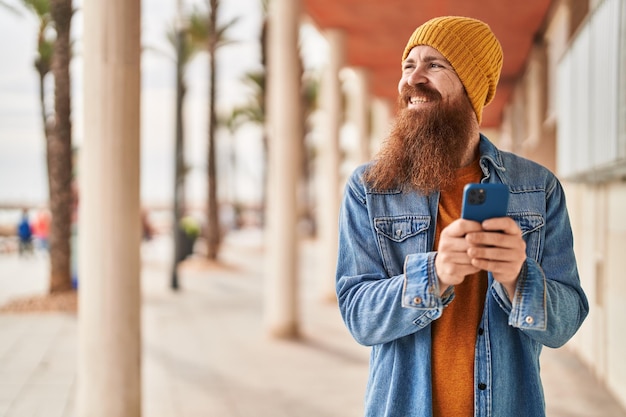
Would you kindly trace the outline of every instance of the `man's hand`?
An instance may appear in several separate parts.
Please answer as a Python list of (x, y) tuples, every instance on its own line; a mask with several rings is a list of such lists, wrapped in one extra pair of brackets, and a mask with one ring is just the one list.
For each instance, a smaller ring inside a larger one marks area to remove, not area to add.
[(473, 264), (468, 252), (471, 246), (465, 237), (468, 233), (478, 233), (483, 230), (480, 223), (461, 219), (457, 219), (441, 231), (438, 246), (438, 251), (435, 260), (435, 267), (440, 283), (440, 295), (444, 293), (449, 286), (457, 285), (463, 282), (466, 276), (478, 272), (481, 268)]
[(512, 301), (518, 277), (526, 257), (526, 245), (522, 237), (521, 231), (515, 222), (509, 217), (487, 219), (482, 223), (461, 219), (456, 220), (442, 230), (439, 241), (437, 255), (435, 259), (435, 266), (440, 283), (440, 294), (443, 294), (448, 287), (462, 283), (467, 275), (483, 270), (492, 272), (494, 279), (502, 284)]
[(495, 280), (501, 283), (509, 295), (509, 300), (513, 298), (518, 277), (526, 258), (526, 245), (522, 237), (522, 232), (514, 221), (508, 217), (487, 219), (481, 224), (471, 222), (479, 226), (477, 230), (468, 231), (465, 235), (465, 240), (468, 246), (467, 255), (473, 267), (491, 272)]

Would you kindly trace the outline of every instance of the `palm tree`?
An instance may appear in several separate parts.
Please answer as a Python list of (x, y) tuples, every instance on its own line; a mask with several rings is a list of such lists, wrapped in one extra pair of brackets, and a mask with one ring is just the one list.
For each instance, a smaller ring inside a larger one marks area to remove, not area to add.
[[(72, 187), (72, 159), (70, 109), (70, 86), (69, 63), (71, 58), (70, 45), (70, 24), (73, 13), (71, 0), (21, 0), (22, 6), (35, 15), (39, 23), (37, 41), (37, 54), (34, 65), (39, 77), (39, 90), (40, 114), (44, 136), (46, 143), (50, 210), (52, 215), (50, 234), (50, 292), (66, 291), (72, 289), (71, 274), (71, 253), (70, 246), (72, 203), (73, 198)], [(55, 90), (54, 109), (50, 110), (46, 108), (45, 80), (51, 69), (55, 78)]]
[[(185, 81), (186, 68), (197, 53), (207, 50), (208, 42), (210, 18), (208, 13), (201, 11), (197, 6), (187, 16), (182, 16), (179, 9), (179, 21), (167, 33), (168, 41), (176, 52), (174, 60), (176, 65), (175, 143), (174, 206), (173, 213), (174, 257), (170, 285), (173, 290), (179, 289), (178, 270), (178, 265), (188, 254), (185, 235), (181, 225), (186, 205), (184, 191), (184, 184), (188, 168), (184, 160), (184, 126), (183, 121), (185, 96), (187, 92), (187, 85)], [(232, 25), (238, 19), (232, 19), (221, 32)], [(230, 42), (221, 38), (219, 44), (223, 45)]]
[[(261, 126), (265, 125), (265, 107), (266, 93), (264, 72), (249, 72), (244, 75), (243, 82), (253, 90), (252, 98), (248, 104), (233, 109), (226, 123), (232, 133), (246, 123), (250, 123)], [(306, 146), (306, 138), (311, 129), (308, 124), (309, 116), (317, 107), (317, 101), (319, 93), (319, 82), (315, 77), (306, 76), (303, 72), (301, 99), (303, 134), (302, 140), (305, 151), (302, 155), (302, 176), (305, 186), (308, 186), (311, 173), (310, 167), (315, 156), (314, 152)], [(266, 162), (268, 150), (268, 138), (264, 129), (262, 138), (263, 146), (262, 165), (266, 167)], [(312, 222), (313, 218), (308, 201), (303, 201), (303, 217)], [(266, 176), (265, 169), (262, 178), (261, 206), (263, 211), (265, 206), (265, 196)], [(303, 192), (303, 198), (308, 198), (308, 193)]]
[(217, 18), (220, 4), (219, 0), (208, 0), (209, 6), (205, 40), (209, 58), (209, 118), (207, 164), (207, 228), (206, 232), (207, 250), (207, 258), (213, 260), (217, 258), (221, 241), (221, 233), (218, 209), (217, 190), (215, 139), (215, 133), (217, 129), (216, 100), (216, 53), (219, 47), (232, 43), (225, 37), (225, 32), (234, 25), (238, 18), (233, 19), (220, 27), (217, 26)]
[[(247, 123), (252, 123), (264, 127), (266, 118), (266, 78), (267, 68), (266, 64), (267, 50), (266, 36), (268, 29), (268, 0), (262, 0), (264, 15), (260, 36), (261, 60), (262, 70), (258, 72), (249, 72), (244, 75), (243, 82), (251, 88), (253, 92), (251, 101), (246, 105), (235, 108), (231, 113), (228, 123), (232, 131)], [(302, 155), (301, 172), (304, 189), (310, 185), (311, 166), (315, 153), (306, 146), (306, 138), (311, 129), (308, 124), (309, 116), (317, 107), (317, 101), (319, 93), (319, 83), (316, 78), (306, 75), (303, 68), (302, 59), (300, 59), (300, 69), (302, 81), (301, 88), (302, 111), (301, 122), (303, 126), (302, 147), (305, 151)], [(311, 212), (311, 206), (308, 200), (309, 193), (303, 191), (303, 217), (313, 224), (313, 216)], [(266, 193), (266, 167), (262, 175), (261, 209), (262, 211), (261, 218), (263, 222), (264, 217)], [(262, 166), (267, 167), (268, 143), (267, 131), (264, 128), (262, 141), (263, 145)]]
[(174, 244), (174, 259), (172, 267), (171, 288), (175, 290), (179, 289), (178, 270), (178, 265), (183, 258), (182, 249), (183, 238), (180, 224), (185, 206), (184, 187), (185, 174), (183, 113), (184, 97), (186, 93), (186, 87), (184, 79), (184, 71), (188, 60), (186, 34), (183, 27), (176, 27), (168, 36), (169, 40), (174, 46), (176, 50), (176, 84), (175, 149), (174, 182), (173, 230)]
[(184, 159), (184, 128), (183, 124), (184, 102), (187, 90), (185, 79), (185, 74), (188, 64), (197, 53), (205, 49), (206, 41), (198, 42), (199, 38), (205, 39), (206, 27), (207, 17), (195, 7), (189, 16), (180, 19), (176, 26), (169, 31), (167, 36), (169, 41), (176, 51), (176, 101), (175, 146), (174, 211), (173, 215), (174, 221), (173, 233), (174, 237), (174, 262), (172, 267), (171, 288), (175, 290), (179, 288), (178, 271), (178, 265), (187, 255), (184, 232), (181, 228), (181, 223), (186, 205), (184, 191), (184, 186), (187, 169)]
[(219, 0), (209, 0), (210, 9), (209, 16), (208, 52), (209, 56), (209, 125), (208, 140), (207, 173), (208, 186), (207, 193), (207, 229), (206, 233), (207, 247), (207, 258), (215, 260), (217, 257), (221, 240), (221, 234), (219, 216), (219, 207), (217, 198), (216, 160), (215, 143), (216, 121), (215, 99), (217, 88), (215, 84), (216, 76), (216, 69), (217, 31), (217, 16), (219, 4)]
[(269, 0), (262, 0), (261, 2), (263, 13), (263, 17), (259, 41), (261, 56), (260, 55), (262, 70), (255, 72), (249, 72), (245, 74), (242, 81), (252, 89), (252, 100), (246, 105), (237, 107), (233, 109), (227, 123), (231, 130), (231, 134), (245, 123), (250, 123), (258, 125), (263, 128), (262, 141), (262, 153), (261, 157), (262, 161), (261, 187), (261, 198), (260, 205), (261, 209), (260, 220), (262, 226), (264, 224), (266, 199), (267, 173), (266, 164), (268, 152), (268, 141), (267, 130), (265, 126), (266, 104), (267, 47), (266, 38), (267, 40)]
[(52, 70), (55, 82), (54, 112), (55, 116), (52, 128), (47, 140), (47, 153), (49, 188), (49, 201), (52, 218), (50, 234), (50, 292), (56, 292), (72, 290), (71, 269), (71, 250), (70, 245), (74, 197), (73, 190), (71, 103), (70, 62), (72, 57), (70, 32), (73, 13), (72, 0), (50, 0), (50, 10), (53, 24), (56, 30), (56, 38), (52, 63)]
[(263, 127), (262, 140), (262, 171), (260, 184), (261, 198), (260, 204), (261, 210), (261, 224), (263, 224), (266, 193), (266, 174), (265, 163), (267, 156), (268, 141), (265, 126), (265, 102), (266, 98), (265, 77), (265, 70), (257, 72), (249, 72), (245, 74), (242, 81), (252, 90), (251, 99), (247, 105), (235, 107), (227, 118), (225, 123), (229, 128), (231, 135), (243, 125), (247, 123), (251, 123)]

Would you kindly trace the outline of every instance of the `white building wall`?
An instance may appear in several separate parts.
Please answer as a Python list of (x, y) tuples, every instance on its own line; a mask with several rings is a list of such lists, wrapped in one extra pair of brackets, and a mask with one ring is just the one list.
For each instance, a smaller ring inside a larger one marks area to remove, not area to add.
[[(572, 27), (578, 27), (572, 8), (581, 5), (579, 0), (562, 0), (554, 3), (547, 20), (543, 37), (546, 44), (545, 71), (547, 82), (543, 98), (537, 97), (537, 90), (528, 90), (542, 72), (537, 61), (529, 62), (527, 70), (520, 78), (505, 113), (501, 134), (508, 148), (550, 167), (550, 161), (541, 160), (546, 148), (555, 148), (560, 157), (552, 154), (552, 163), (565, 188), (569, 212), (575, 240), (575, 250), (582, 283), (590, 302), (590, 314), (580, 330), (566, 347), (576, 353), (626, 409), (626, 362), (623, 357), (626, 350), (626, 251), (626, 182), (620, 172), (626, 172), (624, 157), (626, 153), (626, 122), (623, 117), (626, 112), (626, 77), (622, 76), (620, 85), (615, 87), (616, 99), (611, 99), (612, 95), (592, 95), (590, 83), (601, 84), (607, 80), (590, 80), (588, 76), (601, 77), (596, 68), (605, 68), (608, 74), (626, 67), (626, 7), (620, 7), (622, 53), (606, 57), (606, 51), (591, 49), (579, 60), (588, 62), (588, 71), (582, 73), (580, 65), (575, 66), (572, 72), (559, 74), (558, 67), (571, 47), (584, 49), (585, 45), (572, 45), (572, 36), (585, 31), (584, 26), (598, 9), (608, 4), (612, 7), (620, 0), (589, 0), (589, 14), (576, 33), (572, 34)], [(597, 134), (593, 132), (594, 125), (604, 136), (603, 141), (618, 138), (617, 156), (613, 165), (615, 170), (600, 178), (594, 172), (584, 175), (586, 165), (605, 162), (606, 156), (603, 152), (595, 156), (581, 150), (595, 146)], [(587, 100), (595, 100), (598, 104), (593, 111), (580, 112), (567, 124), (559, 114), (559, 106), (573, 102), (566, 95), (574, 92), (564, 84), (576, 77), (576, 94), (588, 90)], [(614, 131), (591, 120), (590, 113), (595, 113), (594, 118), (606, 118), (605, 112), (613, 111), (621, 99), (622, 112), (618, 118)], [(526, 106), (545, 99), (545, 113), (542, 119), (528, 110)], [(606, 24), (588, 35), (602, 37)], [(571, 172), (578, 172), (575, 182), (565, 176)], [(554, 141), (555, 131), (559, 134), (556, 146), (549, 144)], [(537, 142), (533, 135), (539, 132), (541, 136)], [(526, 139), (525, 146), (519, 146)]]
[(612, 182), (607, 184), (566, 184), (568, 203), (575, 239), (575, 246), (581, 280), (590, 302), (590, 314), (582, 328), (569, 345), (618, 399), (622, 405), (626, 408), (626, 363), (623, 358), (626, 347), (626, 285), (624, 277), (626, 265), (626, 219), (623, 214), (626, 206), (626, 182)]

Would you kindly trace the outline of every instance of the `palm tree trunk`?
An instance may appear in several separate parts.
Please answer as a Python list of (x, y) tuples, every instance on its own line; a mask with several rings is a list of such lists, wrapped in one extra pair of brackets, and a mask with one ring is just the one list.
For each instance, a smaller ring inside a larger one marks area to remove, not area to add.
[(207, 195), (207, 228), (206, 232), (207, 248), (207, 258), (215, 260), (218, 255), (221, 237), (218, 210), (217, 191), (215, 139), (216, 123), (216, 112), (215, 108), (216, 98), (216, 87), (215, 83), (216, 77), (216, 63), (215, 63), (217, 44), (217, 11), (219, 3), (218, 0), (210, 0), (209, 25), (208, 43), (210, 80), (209, 97), (209, 127), (207, 173), (208, 186)]
[(70, 38), (71, 19), (73, 13), (71, 0), (51, 0), (51, 13), (57, 33), (52, 66), (52, 70), (55, 80), (55, 123), (47, 141), (50, 207), (52, 218), (50, 233), (50, 292), (68, 291), (72, 289), (71, 272), (71, 251), (70, 246), (72, 215), (72, 154), (70, 80), (69, 65), (71, 59)]
[(48, 121), (48, 115), (46, 110), (45, 89), (45, 78), (49, 70), (36, 65), (39, 77), (39, 91), (40, 113), (46, 147), (46, 162), (48, 186), (48, 190), (52, 190), (52, 178), (50, 156), (49, 148), (51, 139), (50, 139), (53, 134), (53, 122)]
[(184, 185), (185, 172), (184, 155), (184, 137), (183, 114), (184, 97), (186, 93), (186, 88), (183, 75), (184, 71), (183, 55), (184, 39), (185, 34), (184, 29), (179, 27), (176, 33), (176, 103), (175, 139), (174, 184), (173, 223), (172, 230), (174, 242), (174, 253), (170, 286), (174, 290), (178, 290), (179, 286), (178, 265), (184, 258), (186, 254), (183, 254), (183, 233), (180, 227), (185, 208)]

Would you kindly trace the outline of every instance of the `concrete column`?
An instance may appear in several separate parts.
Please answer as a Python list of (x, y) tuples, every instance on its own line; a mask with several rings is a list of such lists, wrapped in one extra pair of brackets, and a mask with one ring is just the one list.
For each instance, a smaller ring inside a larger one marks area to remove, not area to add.
[(370, 118), (370, 103), (369, 80), (369, 75), (367, 70), (363, 68), (355, 68), (354, 72), (356, 80), (356, 87), (353, 99), (355, 107), (354, 117), (354, 121), (359, 139), (359, 149), (357, 163), (359, 165), (370, 160), (372, 155), (371, 153)]
[(550, 122), (546, 123), (546, 113), (549, 89), (547, 83), (548, 66), (547, 62), (546, 44), (536, 39), (527, 60), (527, 67), (523, 80), (526, 98), (525, 112), (526, 110), (527, 135), (523, 143), (523, 151), (522, 155), (539, 163), (554, 171), (556, 167), (556, 138), (554, 126)]
[(556, 123), (557, 99), (557, 71), (559, 62), (570, 44), (570, 34), (571, 30), (570, 26), (571, 14), (570, 8), (568, 2), (557, 2), (553, 15), (548, 24), (544, 37), (546, 42), (547, 54), (547, 78), (546, 83), (548, 87), (546, 109), (546, 119), (555, 126)]
[(297, 198), (297, 188), (300, 170), (297, 165), (300, 160), (302, 129), (300, 90), (301, 74), (298, 55), (298, 43), (300, 8), (300, 0), (272, 0), (270, 4), (268, 34), (269, 47), (268, 66), (268, 122), (269, 144), (268, 167), (267, 234), (266, 242), (267, 258), (265, 277), (264, 321), (267, 331), (272, 337), (291, 338), (298, 336), (298, 262), (297, 215), (298, 211)]
[(338, 242), (338, 219), (342, 187), (340, 183), (340, 165), (339, 134), (342, 116), (342, 91), (339, 76), (339, 72), (344, 64), (345, 35), (342, 31), (333, 29), (323, 32), (329, 44), (329, 59), (322, 82), (321, 99), (324, 127), (319, 150), (317, 171), (319, 190), (317, 194), (317, 218), (320, 254), (319, 264), (320, 288), (322, 298), (332, 300), (336, 299), (335, 290), (335, 279)]
[(83, 52), (84, 65), (85, 133), (80, 153), (79, 186), (79, 261), (78, 269), (79, 289), (79, 342), (77, 408), (76, 415), (82, 417), (141, 417), (140, 263), (140, 205), (139, 182), (140, 142), (140, 0), (88, 0), (83, 6), (85, 34)]

